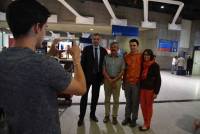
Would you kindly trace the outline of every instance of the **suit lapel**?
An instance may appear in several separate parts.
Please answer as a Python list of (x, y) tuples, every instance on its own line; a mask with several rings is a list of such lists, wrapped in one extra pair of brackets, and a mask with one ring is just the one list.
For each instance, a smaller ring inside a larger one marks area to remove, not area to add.
[(95, 58), (94, 56), (93, 47), (91, 44), (90, 53), (92, 55), (90, 55), (92, 59), (93, 62)]

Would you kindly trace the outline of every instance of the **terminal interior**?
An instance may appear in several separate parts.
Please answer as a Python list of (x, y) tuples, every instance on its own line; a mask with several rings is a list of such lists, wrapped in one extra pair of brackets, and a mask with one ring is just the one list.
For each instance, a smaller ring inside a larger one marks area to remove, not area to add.
[[(124, 118), (125, 99), (124, 90), (120, 91), (120, 103), (118, 117), (119, 124), (115, 125), (109, 123), (103, 124), (104, 112), (104, 87), (101, 86), (99, 99), (97, 109), (97, 116), (100, 122), (96, 123), (90, 120), (89, 116), (91, 97), (91, 93), (89, 93), (87, 110), (83, 126), (79, 127), (77, 125), (80, 107), (80, 96), (71, 96), (72, 103), (66, 102), (65, 97), (58, 97), (60, 119), (62, 134), (138, 134), (142, 133), (149, 134), (200, 134), (200, 131), (193, 131), (193, 121), (200, 118), (200, 30), (200, 0), (180, 0), (175, 3), (171, 0), (161, 1), (161, 0), (86, 0), (37, 0), (48, 8), (52, 14), (48, 20), (48, 26), (46, 34), (44, 38), (43, 47), (37, 50), (38, 53), (45, 54), (48, 52), (52, 42), (56, 38), (61, 38), (63, 41), (58, 45), (58, 49), (65, 50), (73, 44), (78, 44), (81, 50), (86, 46), (91, 44), (91, 35), (98, 32), (101, 36), (101, 44), (109, 53), (109, 44), (116, 40), (119, 44), (120, 51), (129, 52), (129, 40), (133, 38), (138, 39), (140, 43), (139, 47), (140, 53), (147, 49), (152, 49), (156, 57), (156, 62), (160, 65), (162, 82), (160, 92), (157, 98), (154, 102), (154, 110), (151, 129), (146, 132), (141, 132), (136, 128), (132, 128), (128, 126), (122, 126), (121, 122)], [(6, 7), (12, 0), (0, 0), (0, 51), (9, 47), (13, 47), (15, 42), (12, 34), (9, 29), (5, 19), (5, 11)], [(171, 73), (172, 59), (175, 56), (180, 56), (184, 58), (186, 62), (184, 68), (185, 71), (188, 57), (192, 57), (193, 61), (192, 75), (185, 74), (177, 76), (176, 72)], [(73, 59), (70, 55), (64, 52), (56, 57), (62, 66)], [(143, 121), (142, 114), (140, 108), (137, 124), (142, 125)], [(148, 1), (148, 5), (144, 2)], [(178, 9), (181, 12), (177, 13)]]

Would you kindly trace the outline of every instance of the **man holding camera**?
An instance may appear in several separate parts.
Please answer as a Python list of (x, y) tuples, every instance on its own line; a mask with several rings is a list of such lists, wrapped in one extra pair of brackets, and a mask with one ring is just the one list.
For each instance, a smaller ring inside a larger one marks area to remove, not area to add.
[[(35, 0), (14, 0), (8, 7), (6, 11), (6, 16), (9, 27), (12, 32), (16, 42), (15, 47), (9, 48), (0, 53), (0, 108), (3, 108), (6, 114), (9, 131), (10, 134), (61, 134), (59, 119), (57, 99), (56, 96), (58, 92), (62, 92), (70, 94), (83, 95), (85, 92), (86, 86), (85, 79), (80, 62), (80, 49), (75, 45), (71, 48), (70, 53), (72, 54), (74, 65), (74, 69), (75, 77), (71, 79), (71, 75), (67, 74), (64, 69), (55, 59), (48, 56), (35, 53), (36, 48), (39, 47), (43, 40), (47, 25), (47, 20), (50, 15), (49, 11), (45, 7)], [(57, 52), (53, 50), (58, 42), (56, 39), (52, 46), (52, 52)]]

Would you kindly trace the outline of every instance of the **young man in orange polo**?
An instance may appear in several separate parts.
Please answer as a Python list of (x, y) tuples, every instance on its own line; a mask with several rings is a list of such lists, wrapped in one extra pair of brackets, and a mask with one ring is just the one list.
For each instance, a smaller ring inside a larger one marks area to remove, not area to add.
[(123, 78), (123, 84), (125, 92), (126, 101), (125, 112), (125, 119), (122, 123), (122, 125), (126, 125), (129, 123), (131, 127), (135, 127), (136, 125), (136, 121), (138, 117), (139, 101), (139, 81), (141, 66), (141, 55), (138, 50), (139, 44), (138, 40), (134, 39), (132, 39), (129, 41), (130, 53), (125, 56), (125, 63), (126, 65)]

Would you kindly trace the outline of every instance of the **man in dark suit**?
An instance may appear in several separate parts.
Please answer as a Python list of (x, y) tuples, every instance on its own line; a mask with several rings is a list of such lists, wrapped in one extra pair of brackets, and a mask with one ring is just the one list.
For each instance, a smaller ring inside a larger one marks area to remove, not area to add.
[(79, 117), (78, 126), (81, 126), (83, 123), (84, 118), (86, 111), (87, 106), (88, 94), (91, 85), (92, 87), (92, 91), (91, 106), (90, 119), (96, 122), (98, 122), (98, 120), (95, 114), (96, 110), (96, 106), (98, 102), (99, 94), (100, 90), (100, 86), (103, 81), (103, 79), (102, 68), (105, 55), (107, 55), (107, 50), (100, 46), (100, 35), (97, 33), (93, 35), (92, 41), (92, 45), (88, 46), (85, 47), (82, 53), (81, 59), (81, 63), (86, 79), (87, 92), (86, 92), (84, 96), (82, 96), (80, 103), (80, 113)]

